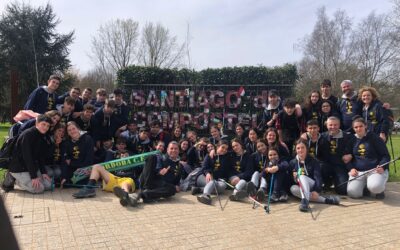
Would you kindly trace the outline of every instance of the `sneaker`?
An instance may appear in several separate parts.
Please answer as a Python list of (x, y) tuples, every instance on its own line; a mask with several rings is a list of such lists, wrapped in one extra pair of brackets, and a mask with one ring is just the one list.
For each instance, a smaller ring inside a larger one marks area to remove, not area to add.
[(199, 187), (192, 187), (191, 189), (191, 193), (192, 195), (196, 195), (202, 193), (203, 192), (203, 188)]
[(211, 199), (210, 195), (203, 194), (199, 196), (197, 196), (197, 200), (202, 203), (207, 205), (211, 205)]
[(14, 189), (15, 179), (8, 170), (4, 175), (4, 179), (2, 185), (1, 185), (3, 190), (6, 192), (8, 192)]
[(127, 206), (128, 204), (129, 197), (128, 192), (124, 191), (121, 187), (117, 186), (116, 185), (113, 189), (113, 193), (120, 199), (120, 204), (123, 206)]
[(326, 204), (335, 205), (339, 205), (340, 203), (340, 198), (337, 196), (328, 196), (330, 197), (325, 197), (325, 202)]
[(245, 191), (241, 190), (238, 191), (234, 194), (230, 195), (229, 198), (232, 201), (238, 201), (244, 199), (246, 196), (247, 198), (247, 193)]
[(383, 192), (376, 194), (375, 198), (381, 200), (383, 200), (385, 197), (385, 193)]
[(299, 206), (299, 210), (302, 212), (308, 212), (309, 210), (309, 203), (307, 199), (301, 199), (301, 202)]
[(246, 190), (248, 195), (251, 196), (255, 196), (257, 191), (256, 188), (256, 187), (253, 182), (252, 183), (251, 181), (247, 183), (246, 186)]
[(138, 205), (138, 202), (140, 198), (140, 194), (132, 193), (134, 194), (129, 194), (128, 197), (128, 204), (133, 207), (134, 207)]
[(286, 192), (281, 192), (279, 199), (280, 202), (287, 202), (288, 198), (288, 196)]
[(92, 189), (90, 188), (85, 187), (81, 189), (76, 193), (75, 193), (71, 195), (75, 198), (87, 198), (96, 196), (96, 194), (95, 189)]
[(265, 200), (265, 192), (261, 189), (257, 191), (256, 196), (256, 200), (260, 202), (264, 202)]
[(274, 192), (271, 196), (270, 199), (272, 202), (278, 202), (280, 197), (277, 193)]

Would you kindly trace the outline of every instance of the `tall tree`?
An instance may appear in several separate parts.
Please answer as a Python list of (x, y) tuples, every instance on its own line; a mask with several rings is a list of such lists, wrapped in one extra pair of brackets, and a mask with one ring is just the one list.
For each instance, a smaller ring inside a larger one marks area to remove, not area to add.
[(141, 44), (139, 55), (139, 63), (145, 66), (157, 67), (164, 68), (168, 68), (179, 67), (183, 65), (182, 61), (185, 51), (185, 43), (181, 44), (182, 45), (178, 44), (176, 36), (171, 36), (169, 29), (160, 24), (155, 25), (151, 22), (146, 24), (142, 31)]
[(60, 21), (56, 17), (50, 4), (40, 7), (35, 8), (27, 4), (15, 2), (7, 5), (0, 19), (0, 58), (2, 62), (1, 81), (9, 88), (8, 84), (9, 74), (12, 70), (18, 73), (19, 79), (19, 98), (21, 107), (31, 91), (41, 83), (45, 83), (50, 75), (56, 72), (62, 73), (70, 67), (69, 52), (68, 46), (72, 43), (74, 33), (73, 31), (67, 34), (60, 34), (56, 32), (56, 28)]

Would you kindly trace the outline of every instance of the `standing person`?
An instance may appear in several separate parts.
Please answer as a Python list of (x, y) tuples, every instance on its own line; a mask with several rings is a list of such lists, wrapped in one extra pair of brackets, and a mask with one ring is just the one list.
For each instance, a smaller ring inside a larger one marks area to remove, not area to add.
[(337, 205), (341, 202), (337, 196), (325, 197), (319, 195), (322, 189), (322, 183), (320, 166), (317, 160), (312, 157), (308, 154), (307, 142), (301, 139), (295, 143), (296, 156), (289, 164), (290, 169), (292, 169), (294, 179), (295, 179), (298, 184), (291, 187), (291, 193), (295, 196), (301, 199), (301, 203), (298, 209), (303, 212), (309, 212), (309, 201)]
[[(217, 189), (219, 195), (226, 189), (226, 182), (218, 180), (221, 178), (227, 181), (232, 170), (232, 159), (228, 152), (229, 144), (225, 141), (220, 141), (217, 146), (216, 154), (213, 159), (208, 154), (203, 163), (202, 170), (203, 174), (198, 177), (196, 181), (196, 186), (192, 190), (193, 195), (203, 192), (204, 193), (196, 198), (201, 203), (208, 205), (211, 205), (211, 195)], [(201, 187), (205, 187), (202, 192)]]
[(235, 130), (235, 138), (239, 139), (243, 145), (245, 145), (246, 135), (244, 127), (242, 124), (238, 123), (237, 125), (236, 123)]
[(96, 91), (96, 98), (91, 100), (90, 103), (91, 104), (95, 107), (96, 111), (104, 106), (106, 102), (107, 98), (107, 91), (103, 88), (98, 88)]
[(253, 174), (254, 170), (253, 166), (251, 163), (250, 154), (245, 150), (243, 145), (239, 139), (233, 139), (231, 143), (233, 151), (233, 157), (232, 155), (233, 163), (233, 168), (230, 175), (229, 181), (231, 185), (235, 186), (233, 193), (228, 197), (232, 201), (238, 201), (244, 198), (248, 195), (247, 192), (247, 182), (249, 182)]
[(155, 120), (151, 122), (150, 127), (150, 139), (152, 142), (152, 144), (156, 144), (159, 141), (163, 141), (165, 145), (168, 145), (171, 140), (171, 138), (169, 134), (161, 128), (161, 124), (160, 121), (156, 120)]
[(328, 118), (332, 116), (334, 116), (340, 118), (340, 116), (336, 111), (335, 105), (329, 100), (322, 100), (321, 103), (321, 110), (319, 122), (320, 130), (321, 133), (327, 131), (327, 128), (326, 123)]
[[(324, 79), (322, 83), (320, 84), (321, 98), (323, 100), (328, 100), (335, 105), (338, 101), (338, 99), (336, 96), (332, 95), (332, 88), (331, 81), (328, 79)], [(333, 106), (333, 111), (337, 113), (336, 106)]]
[(315, 120), (319, 120), (320, 118), (321, 95), (318, 90), (314, 90), (306, 97), (304, 105), (303, 114), (305, 123), (306, 123), (310, 120), (314, 119)]
[[(356, 118), (353, 122), (353, 126), (355, 139), (351, 142), (352, 158), (348, 164), (349, 176), (349, 182), (347, 185), (347, 192), (350, 197), (355, 198), (362, 198), (364, 187), (371, 193), (375, 195), (377, 199), (384, 199), (385, 195), (384, 192), (386, 183), (388, 179), (389, 175), (388, 165), (381, 167), (379, 166), (390, 161), (390, 156), (387, 148), (385, 144), (375, 133), (367, 131), (367, 124), (363, 118)], [(358, 178), (357, 177), (372, 169), (377, 169), (370, 173)]]
[(65, 182), (69, 183), (74, 171), (80, 168), (89, 166), (93, 164), (94, 156), (94, 144), (92, 138), (86, 134), (82, 134), (80, 129), (75, 122), (72, 121), (67, 123), (67, 133), (69, 137), (65, 142), (63, 149), (62, 158), (62, 179), (61, 184), (62, 186)]
[(389, 125), (389, 120), (387, 116), (387, 112), (382, 103), (379, 99), (378, 93), (375, 88), (371, 87), (362, 87), (359, 91), (358, 98), (363, 102), (362, 108), (362, 112), (360, 115), (363, 117), (367, 124), (367, 130), (376, 134), (386, 143), (388, 137), (390, 124)]
[(43, 114), (48, 111), (56, 109), (56, 100), (57, 96), (55, 92), (58, 89), (61, 79), (58, 75), (51, 75), (47, 82), (47, 86), (41, 86), (35, 89), (30, 95), (24, 107), (25, 110), (31, 110), (38, 113)]
[(115, 105), (115, 101), (113, 100), (106, 100), (104, 106), (100, 108), (95, 112), (94, 117), (95, 125), (93, 128), (93, 136), (96, 143), (96, 147), (99, 148), (100, 141), (101, 141), (107, 138), (114, 137), (115, 133), (117, 129), (117, 124), (114, 113)]
[(114, 114), (116, 122), (116, 127), (119, 128), (123, 126), (127, 125), (128, 121), (129, 115), (130, 110), (127, 104), (124, 102), (123, 97), (123, 93), (121, 89), (115, 89), (113, 93), (114, 93), (114, 99), (115, 103)]
[(219, 129), (216, 125), (212, 125), (211, 127), (210, 125), (210, 131), (211, 137), (209, 139), (210, 143), (214, 144), (215, 145), (216, 145), (224, 138), (226, 137), (222, 137), (221, 133)]
[(84, 89), (81, 96), (79, 98), (83, 106), (86, 104), (88, 104), (92, 99), (92, 89), (87, 87), (87, 88)]
[(85, 104), (83, 108), (83, 110), (79, 116), (73, 119), (82, 130), (87, 132), (93, 139), (93, 133), (95, 122), (94, 113), (95, 109), (93, 105), (89, 104)]
[(352, 140), (352, 136), (348, 134), (343, 132), (340, 128), (340, 118), (332, 116), (327, 119), (327, 125), (328, 131), (323, 133), (322, 132), (322, 137), (328, 142), (329, 148), (327, 151), (326, 157), (323, 158), (321, 164), (321, 171), (323, 182), (325, 187), (329, 187), (333, 182), (335, 189), (336, 193), (342, 195), (346, 195), (347, 191), (347, 185), (340, 185), (348, 180), (348, 172), (343, 157), (348, 158), (351, 153), (350, 145)]
[(287, 146), (291, 155), (293, 151), (293, 145), (296, 139), (300, 137), (301, 127), (301, 122), (300, 120), (301, 116), (301, 112), (299, 113), (296, 112), (296, 105), (297, 107), (296, 101), (290, 99), (286, 99), (283, 105), (283, 109), (278, 115), (276, 123), (276, 128), (281, 139)]
[(76, 102), (73, 98), (68, 96), (69, 97), (66, 97), (63, 104), (57, 105), (57, 109), (61, 115), (61, 120), (59, 121), (65, 124), (73, 119), (73, 113), (75, 106), (75, 102)]
[(268, 93), (268, 104), (264, 111), (263, 111), (260, 125), (258, 127), (259, 130), (264, 131), (269, 128), (271, 127), (275, 127), (275, 125), (277, 118), (278, 113), (282, 111), (283, 109), (282, 105), (281, 100), (276, 90), (271, 89)]
[[(44, 115), (39, 115), (36, 119), (36, 123), (34, 127), (29, 128), (20, 134), (13, 149), (12, 157), (9, 168), (9, 174), (14, 178), (16, 183), (21, 189), (34, 194), (43, 192), (51, 189), (51, 180), (47, 173), (46, 169), (44, 167), (47, 154), (47, 142), (45, 136), (49, 129), (52, 122), (50, 118)], [(11, 182), (9, 187), (11, 190), (14, 186), (14, 182)]]
[(245, 147), (246, 151), (250, 153), (251, 154), (255, 152), (256, 152), (257, 147), (256, 146), (258, 138), (258, 135), (256, 129), (252, 128), (251, 128), (248, 133), (248, 136), (245, 140)]
[(352, 132), (352, 125), (353, 117), (358, 114), (359, 114), (362, 107), (362, 105), (358, 98), (357, 92), (353, 89), (353, 86), (352, 81), (348, 80), (344, 80), (341, 84), (341, 89), (343, 93), (342, 98), (338, 100), (338, 112), (339, 112), (342, 123), (342, 130), (346, 132)]
[(62, 95), (57, 98), (57, 104), (63, 104), (66, 98), (69, 97), (70, 97), (75, 101), (74, 106), (74, 111), (73, 116), (74, 118), (78, 117), (81, 113), (83, 109), (83, 106), (79, 97), (80, 93), (80, 88), (78, 87), (72, 87), (70, 91)]

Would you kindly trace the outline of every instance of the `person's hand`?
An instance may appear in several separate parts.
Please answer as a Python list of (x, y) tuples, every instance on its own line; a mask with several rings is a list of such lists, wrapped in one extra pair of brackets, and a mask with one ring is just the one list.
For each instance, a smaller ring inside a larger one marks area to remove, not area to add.
[(307, 140), (307, 133), (303, 133), (300, 137), (302, 139)]
[(386, 137), (385, 133), (380, 133), (379, 137), (385, 142), (386, 142)]
[(216, 152), (215, 150), (211, 150), (209, 154), (209, 155), (212, 160), (215, 156)]
[(32, 184), (32, 187), (37, 190), (37, 188), (38, 190), (41, 184), (40, 179), (39, 177), (38, 177), (36, 178), (31, 180)]
[(177, 184), (175, 187), (176, 188), (176, 192), (179, 193), (180, 192), (180, 188)]
[(356, 177), (358, 175), (358, 171), (357, 170), (353, 168), (353, 170), (352, 168), (349, 174), (351, 175), (349, 176)]
[(293, 172), (293, 176), (296, 181), (297, 178), (297, 172)]
[(310, 197), (311, 200), (317, 200), (319, 196), (319, 195), (316, 191), (312, 191)]
[(68, 159), (64, 161), (67, 163), (65, 164), (70, 165), (71, 161), (72, 160)]
[(62, 190), (64, 183), (65, 185), (66, 179), (62, 179), (60, 183), (60, 187)]
[(170, 167), (169, 165), (167, 168), (162, 168), (159, 172), (159, 174), (163, 176), (164, 175), (169, 171)]
[(231, 183), (234, 187), (240, 180), (240, 178), (238, 177), (233, 178), (231, 181)]
[(42, 177), (44, 180), (51, 181), (51, 178), (46, 174), (42, 174)]
[(342, 159), (345, 164), (349, 163), (352, 159), (352, 155), (350, 154), (345, 154), (347, 155), (343, 155)]
[(382, 174), (383, 174), (385, 170), (384, 169), (383, 167), (379, 166), (377, 166), (376, 171), (377, 173)]
[(269, 173), (275, 173), (279, 170), (278, 166), (274, 166), (267, 168)]
[(209, 172), (206, 176), (206, 183), (210, 182), (212, 179), (212, 177), (210, 173)]

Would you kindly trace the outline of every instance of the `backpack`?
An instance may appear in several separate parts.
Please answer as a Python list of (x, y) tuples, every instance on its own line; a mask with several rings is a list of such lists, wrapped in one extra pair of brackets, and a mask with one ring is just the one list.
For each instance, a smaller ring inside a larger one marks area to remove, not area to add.
[(14, 150), (16, 143), (18, 139), (18, 136), (14, 136), (14, 137), (9, 138), (5, 141), (0, 150), (0, 168), (7, 169), (11, 161), (12, 154)]
[(199, 168), (194, 169), (185, 179), (181, 181), (180, 186), (180, 187), (182, 191), (187, 191), (193, 187), (196, 186), (196, 182), (199, 175), (203, 174), (202, 168), (199, 167)]

